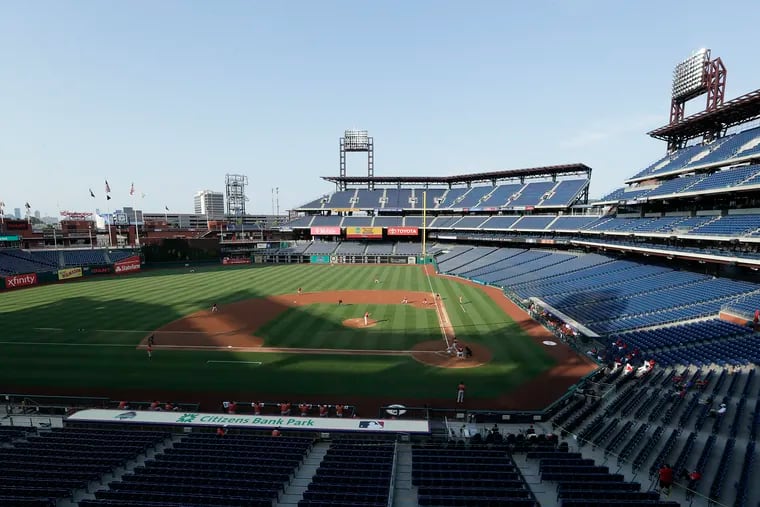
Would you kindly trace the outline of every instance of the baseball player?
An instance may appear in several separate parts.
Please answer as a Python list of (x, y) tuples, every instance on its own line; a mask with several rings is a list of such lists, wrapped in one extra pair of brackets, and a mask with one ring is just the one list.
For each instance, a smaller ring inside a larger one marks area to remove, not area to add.
[(368, 326), (369, 322), (369, 318), (370, 314), (369, 312), (365, 312), (364, 317), (364, 325), (367, 326)]

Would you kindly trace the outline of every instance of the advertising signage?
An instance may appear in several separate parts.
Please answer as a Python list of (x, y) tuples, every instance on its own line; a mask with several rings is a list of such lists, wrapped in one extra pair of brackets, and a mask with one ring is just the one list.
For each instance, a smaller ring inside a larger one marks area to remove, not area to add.
[(27, 273), (29, 274), (12, 275), (5, 278), (5, 285), (6, 289), (11, 289), (25, 287), (35, 285), (38, 283), (37, 274), (35, 273)]
[(429, 421), (421, 420), (369, 419), (351, 418), (320, 418), (289, 416), (261, 416), (241, 414), (236, 415), (205, 413), (163, 412), (149, 411), (132, 411), (101, 409), (84, 409), (69, 416), (68, 421), (106, 422), (147, 424), (168, 424), (184, 426), (227, 426), (231, 428), (253, 428), (268, 429), (279, 428), (283, 430), (302, 429), (316, 431), (339, 431), (401, 433), (429, 433)]
[(310, 228), (310, 234), (313, 236), (339, 236), (341, 233), (341, 228), (338, 226), (317, 226)]
[(0, 235), (0, 242), (11, 242), (20, 241), (20, 236), (16, 235)]
[(419, 227), (388, 227), (387, 232), (388, 236), (417, 236), (419, 233)]
[(138, 271), (141, 269), (141, 262), (139, 256), (132, 256), (122, 260), (114, 263), (114, 271), (116, 274), (120, 274)]
[(381, 239), (383, 235), (383, 231), (382, 227), (347, 227), (346, 230), (346, 238), (353, 239)]

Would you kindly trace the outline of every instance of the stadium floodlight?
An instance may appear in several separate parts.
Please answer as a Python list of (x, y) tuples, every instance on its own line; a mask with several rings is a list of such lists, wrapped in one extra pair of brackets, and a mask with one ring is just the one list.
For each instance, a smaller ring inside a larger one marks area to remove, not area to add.
[(355, 151), (366, 152), (369, 148), (369, 138), (368, 131), (364, 130), (347, 130), (344, 132), (345, 148), (346, 151)]
[[(346, 177), (346, 152), (366, 152), (368, 156), (367, 166), (369, 179), (374, 177), (374, 149), (373, 138), (369, 136), (367, 130), (359, 130), (351, 129), (344, 131), (344, 136), (340, 138), (339, 144), (340, 156), (339, 163), (340, 177), (339, 190), (346, 190), (346, 186), (345, 181), (341, 179)], [(374, 183), (370, 180), (367, 185), (370, 190), (374, 189)]]
[(710, 56), (710, 49), (701, 49), (677, 65), (673, 72), (672, 97), (676, 100), (687, 100), (706, 92), (707, 80), (706, 68), (708, 64)]

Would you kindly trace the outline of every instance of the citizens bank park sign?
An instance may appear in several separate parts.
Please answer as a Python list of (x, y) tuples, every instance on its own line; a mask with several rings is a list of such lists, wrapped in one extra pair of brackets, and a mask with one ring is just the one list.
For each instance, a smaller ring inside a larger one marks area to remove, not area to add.
[(401, 420), (346, 418), (322, 418), (275, 416), (233, 415), (222, 414), (149, 411), (132, 411), (97, 409), (85, 409), (77, 412), (67, 418), (68, 421), (105, 422), (148, 424), (168, 424), (188, 426), (226, 426), (230, 428), (286, 429), (305, 429), (319, 431), (387, 432), (394, 433), (430, 433), (428, 420)]

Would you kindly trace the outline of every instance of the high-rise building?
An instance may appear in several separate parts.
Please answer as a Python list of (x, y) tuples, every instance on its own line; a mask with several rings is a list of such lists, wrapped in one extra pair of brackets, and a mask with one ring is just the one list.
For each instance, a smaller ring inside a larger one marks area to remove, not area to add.
[(20, 219), (21, 217), (21, 209), (19, 208), (14, 208), (14, 215), (16, 219)]
[(194, 208), (195, 214), (204, 215), (209, 219), (213, 220), (218, 219), (223, 219), (225, 214), (224, 195), (222, 192), (217, 192), (209, 190), (204, 190), (196, 193), (194, 197)]
[(41, 218), (41, 214), (39, 210), (35, 210), (34, 215), (35, 218), (39, 219)]

